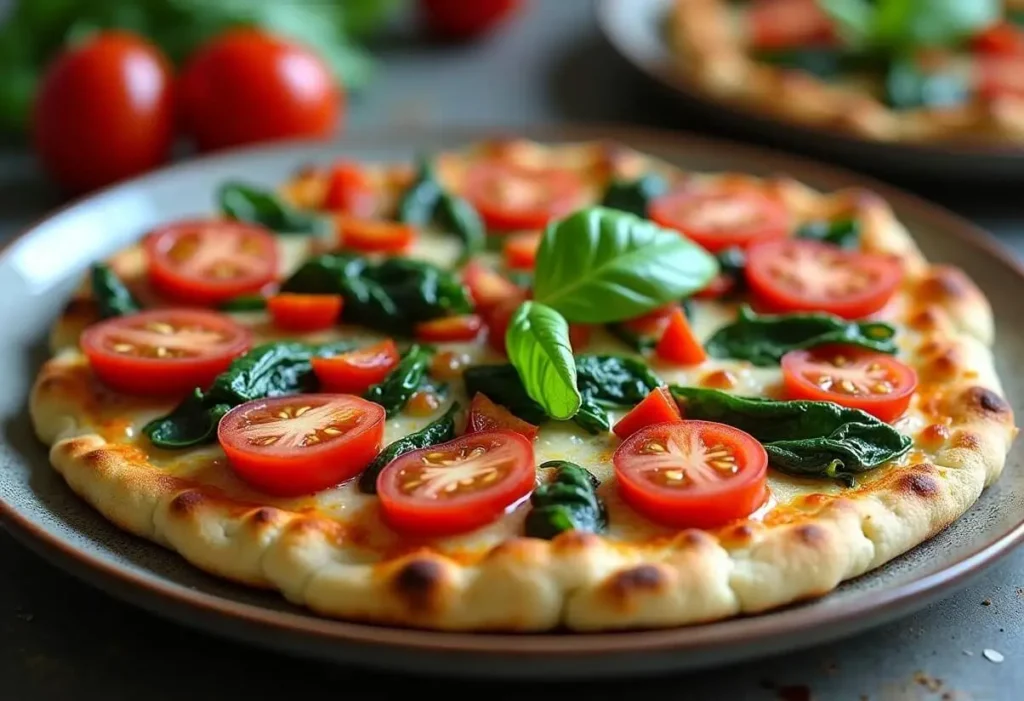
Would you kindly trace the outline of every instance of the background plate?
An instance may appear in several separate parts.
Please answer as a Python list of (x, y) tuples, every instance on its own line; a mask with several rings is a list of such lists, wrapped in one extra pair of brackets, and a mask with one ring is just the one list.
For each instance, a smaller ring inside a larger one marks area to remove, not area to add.
[(696, 110), (744, 135), (820, 157), (829, 157), (868, 172), (912, 176), (919, 180), (944, 181), (1024, 179), (1024, 146), (974, 145), (952, 142), (924, 145), (881, 142), (857, 138), (840, 130), (794, 123), (763, 114), (752, 107), (732, 104), (706, 94), (683, 75), (665, 40), (663, 22), (674, 0), (597, 0), (596, 9), (599, 27), (612, 47), (637, 69), (654, 81), (683, 109)]
[[(346, 623), (312, 617), (273, 594), (245, 589), (207, 576), (164, 549), (120, 532), (75, 497), (48, 464), (44, 448), (34, 439), (24, 403), (37, 367), (44, 360), (46, 331), (87, 264), (138, 238), (146, 229), (170, 219), (210, 213), (217, 184), (230, 176), (272, 187), (304, 163), (325, 162), (340, 155), (357, 159), (408, 159), (419, 151), (454, 147), (495, 134), (492, 130), (396, 131), (354, 138), (335, 145), (294, 144), (234, 152), (188, 162), (108, 190), (67, 207), (31, 229), (0, 254), (0, 383), (0, 417), (5, 431), (0, 447), (0, 517), (12, 534), (56, 563), (110, 592), (159, 613), (212, 631), (295, 653), (385, 668), (456, 675), (506, 675), (538, 677), (593, 677), (692, 669), (807, 646), (870, 627), (925, 605), (1007, 551), (1024, 536), (1024, 450), (1018, 444), (1000, 481), (961, 519), (933, 539), (884, 568), (846, 584), (826, 598), (758, 617), (664, 631), (582, 635), (476, 635), (427, 632)], [(1018, 416), (1024, 414), (1024, 374), (1015, 371), (1015, 361), (1024, 355), (1024, 274), (998, 246), (963, 220), (909, 196), (847, 174), (774, 153), (683, 135), (593, 127), (568, 129), (526, 128), (518, 133), (541, 140), (615, 139), (690, 169), (785, 173), (824, 189), (866, 184), (887, 198), (931, 259), (961, 264), (993, 301), (998, 323), (998, 367)]]

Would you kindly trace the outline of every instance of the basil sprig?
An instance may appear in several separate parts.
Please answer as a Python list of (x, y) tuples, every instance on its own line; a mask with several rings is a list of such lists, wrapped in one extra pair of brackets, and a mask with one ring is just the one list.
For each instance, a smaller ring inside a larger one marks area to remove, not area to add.
[(569, 338), (569, 328), (565, 318), (548, 306), (536, 302), (526, 301), (518, 308), (510, 321), (506, 334), (506, 347), (508, 356), (520, 377), (528, 395), (542, 407), (547, 415), (554, 419), (565, 420), (572, 418), (581, 406), (581, 395), (576, 385), (577, 379), (576, 366)]
[(243, 183), (231, 181), (223, 184), (218, 190), (217, 197), (222, 214), (227, 218), (260, 225), (281, 234), (303, 234), (321, 236), (333, 235), (333, 225), (328, 218), (318, 214), (293, 207), (271, 192)]
[(896, 331), (891, 325), (880, 322), (854, 322), (826, 313), (801, 313), (777, 315), (758, 315), (748, 305), (743, 305), (735, 322), (719, 329), (706, 343), (705, 348), (712, 357), (746, 360), (758, 366), (777, 366), (783, 355), (791, 350), (806, 349), (825, 344), (838, 343), (858, 346), (881, 353), (894, 354), (898, 351), (894, 339)]
[(110, 318), (135, 313), (141, 311), (141, 305), (123, 282), (113, 271), (109, 266), (102, 264), (94, 264), (91, 269), (90, 274), (91, 291), (99, 309), (101, 318)]
[(841, 34), (848, 45), (861, 50), (905, 51), (924, 46), (955, 46), (968, 37), (998, 21), (1002, 13), (1002, 1), (995, 0), (818, 0), (818, 4), (835, 20)]
[(905, 454), (912, 445), (912, 439), (871, 415), (856, 409), (846, 408), (834, 403), (819, 401), (780, 401), (771, 399), (735, 396), (718, 390), (690, 387), (672, 386), (670, 390), (687, 419), (706, 420), (728, 424), (748, 433), (761, 442), (768, 454), (770, 467), (789, 475), (835, 478), (852, 487), (856, 475), (876, 468)]

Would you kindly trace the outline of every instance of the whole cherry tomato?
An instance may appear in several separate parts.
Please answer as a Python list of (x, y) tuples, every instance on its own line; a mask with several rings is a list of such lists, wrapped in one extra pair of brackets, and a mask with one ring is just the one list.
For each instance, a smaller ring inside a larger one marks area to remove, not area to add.
[(523, 0), (473, 0), (469, 3), (465, 0), (421, 0), (420, 6), (421, 14), (427, 27), (432, 34), (448, 39), (469, 39), (483, 34), (489, 31), (519, 9)]
[(167, 158), (174, 135), (174, 112), (170, 64), (157, 48), (142, 38), (126, 32), (110, 31), (97, 34), (61, 54), (46, 70), (33, 106), (32, 123), (32, 142), (45, 170), (65, 189), (72, 192), (88, 191), (154, 168)]
[(242, 144), (295, 137), (328, 137), (334, 132), (342, 113), (343, 92), (326, 65), (315, 53), (291, 41), (253, 29), (239, 29), (227, 32), (201, 48), (187, 62), (181, 77), (179, 107), (184, 128), (195, 138), (200, 150), (213, 150)]

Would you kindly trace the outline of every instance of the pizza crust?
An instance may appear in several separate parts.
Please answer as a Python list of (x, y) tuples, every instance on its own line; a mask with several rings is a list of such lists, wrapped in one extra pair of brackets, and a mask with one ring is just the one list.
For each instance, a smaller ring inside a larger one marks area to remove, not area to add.
[[(53, 329), (55, 356), (40, 369), (29, 402), (36, 435), (50, 446), (50, 462), (80, 497), (121, 528), (172, 549), (203, 570), (247, 585), (280, 591), (289, 600), (328, 617), (441, 630), (486, 631), (606, 630), (678, 626), (755, 613), (828, 593), (843, 581), (872, 570), (927, 539), (963, 514), (999, 475), (1016, 432), (1013, 414), (1002, 394), (989, 346), (992, 340), (991, 310), (980, 291), (960, 272), (946, 266), (930, 266), (882, 200), (861, 190), (822, 195), (785, 178), (761, 184), (778, 188), (792, 210), (818, 214), (838, 208), (853, 208), (862, 216), (865, 248), (904, 257), (908, 276), (891, 317), (906, 319), (911, 346), (901, 350), (922, 376), (920, 410), (901, 427), (916, 438), (916, 446), (904, 462), (870, 472), (855, 489), (839, 490), (815, 481), (781, 508), (712, 532), (687, 530), (635, 543), (592, 534), (569, 532), (549, 541), (513, 536), (474, 555), (450, 552), (424, 544), (374, 556), (362, 545), (357, 529), (316, 509), (262, 502), (257, 496), (168, 472), (138, 447), (124, 443), (127, 429), (120, 415), (157, 415), (170, 408), (111, 394), (93, 380), (73, 341), (91, 314), (86, 303), (73, 300)], [(371, 529), (377, 506), (369, 500)], [(612, 510), (615, 491), (604, 491)]]

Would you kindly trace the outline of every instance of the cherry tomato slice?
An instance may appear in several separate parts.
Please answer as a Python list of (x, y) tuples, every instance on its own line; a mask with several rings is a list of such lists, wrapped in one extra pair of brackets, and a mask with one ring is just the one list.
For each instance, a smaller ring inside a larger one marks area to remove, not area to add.
[(612, 430), (615, 435), (624, 440), (643, 428), (650, 425), (683, 420), (678, 406), (666, 388), (660, 387), (651, 391), (645, 399), (638, 404), (615, 424)]
[(184, 395), (195, 389), (208, 387), (217, 375), (226, 370), (234, 359), (248, 350), (252, 342), (250, 332), (224, 315), (209, 311), (194, 309), (162, 309), (108, 319), (86, 328), (81, 336), (80, 345), (98, 379), (111, 388), (129, 394), (164, 396)]
[(265, 492), (280, 496), (299, 496), (328, 488), (359, 474), (379, 453), (384, 438), (385, 412), (383, 407), (356, 396), (344, 394), (307, 394), (256, 400), (241, 405), (231, 410), (222, 418), (218, 427), (218, 439), (232, 469), (249, 484)]
[(519, 287), (478, 261), (474, 260), (468, 263), (463, 271), (463, 282), (468, 289), (476, 308), (483, 311), (489, 310), (503, 301), (513, 297), (522, 298), (524, 293)]
[(532, 270), (535, 266), (537, 253), (542, 236), (542, 232), (524, 232), (510, 235), (506, 238), (503, 247), (503, 252), (505, 263), (509, 268), (516, 270)]
[(309, 294), (282, 293), (267, 298), (267, 309), (275, 326), (285, 330), (303, 332), (317, 331), (330, 328), (337, 322), (343, 306), (342, 296)]
[(487, 328), (487, 343), (496, 352), (502, 355), (506, 355), (505, 336), (512, 317), (518, 307), (522, 304), (523, 296), (506, 300), (486, 312), (485, 321)]
[(919, 383), (914, 369), (889, 355), (874, 352), (855, 346), (838, 344), (821, 346), (812, 349), (790, 351), (782, 357), (781, 362), (786, 396), (791, 399), (803, 399), (832, 402), (851, 408), (860, 409), (886, 422), (891, 422), (904, 414)]
[(400, 362), (401, 356), (395, 344), (390, 338), (371, 346), (330, 357), (316, 357), (311, 360), (313, 370), (324, 392), (362, 394), (371, 386), (381, 382)]
[(466, 435), (449, 442), (405, 453), (386, 466), (378, 477), (377, 489), (384, 518), (391, 527), (397, 530), (434, 536), (455, 534), (477, 529), (500, 518), (506, 508), (528, 494), (535, 485), (535, 467), (532, 443), (517, 433), (506, 430), (491, 430)]
[(834, 26), (830, 18), (821, 8), (817, 0), (753, 0), (748, 11), (748, 19), (750, 31), (750, 43), (755, 47), (761, 49), (780, 49), (827, 45), (835, 41)]
[(467, 433), (475, 433), (499, 429), (509, 430), (519, 434), (531, 441), (535, 439), (538, 433), (538, 427), (517, 417), (503, 406), (496, 404), (485, 395), (478, 392), (474, 396), (471, 402), (467, 426)]
[(1024, 32), (1011, 22), (1004, 21), (993, 25), (974, 37), (971, 43), (972, 48), (977, 52), (983, 54), (1001, 56), (1017, 56), (1024, 55)]
[(626, 439), (614, 453), (613, 462), (621, 496), (632, 507), (652, 520), (673, 527), (712, 528), (749, 515), (763, 503), (767, 496), (767, 454), (762, 445), (749, 434), (728, 425), (704, 421), (676, 421), (647, 426)]
[(736, 279), (730, 275), (719, 274), (704, 288), (695, 293), (693, 297), (698, 299), (711, 300), (717, 299), (724, 296), (732, 291), (736, 285)]
[(359, 218), (371, 218), (375, 213), (377, 205), (377, 196), (372, 183), (366, 173), (357, 163), (339, 162), (331, 168), (324, 201), (324, 209), (339, 212)]
[(902, 279), (902, 267), (895, 257), (845, 250), (816, 241), (788, 240), (759, 244), (748, 251), (748, 261), (745, 271), (748, 284), (756, 299), (764, 309), (779, 312), (801, 312), (822, 311), (850, 319), (863, 318), (883, 308), (896, 291)]
[(745, 247), (761, 241), (787, 237), (792, 225), (789, 214), (782, 203), (757, 190), (724, 188), (704, 190), (685, 188), (674, 191), (654, 200), (650, 206), (650, 218), (663, 227), (675, 229), (713, 254), (732, 247)]
[(150, 282), (160, 293), (179, 302), (203, 305), (212, 305), (244, 294), (256, 292), (275, 279), (278, 268), (277, 244), (272, 234), (260, 227), (244, 223), (221, 220), (192, 220), (174, 223), (155, 230), (146, 237), (144, 246), (148, 259)]
[(664, 360), (677, 365), (696, 365), (706, 360), (707, 356), (705, 350), (691, 328), (682, 309), (678, 307), (673, 310), (663, 333), (655, 348), (656, 354)]
[(500, 230), (543, 229), (552, 218), (564, 215), (582, 203), (584, 189), (581, 179), (572, 171), (558, 169), (534, 170), (495, 161), (475, 165), (467, 175), (466, 196), (473, 204), (489, 228)]
[(569, 324), (569, 336), (570, 346), (574, 352), (579, 353), (586, 349), (590, 342), (593, 329), (593, 325), (572, 323), (574, 324)]
[(340, 247), (370, 253), (396, 253), (408, 249), (415, 241), (417, 233), (414, 227), (399, 223), (343, 216), (339, 216), (336, 221)]
[(416, 338), (423, 341), (436, 343), (449, 342), (470, 341), (476, 339), (484, 328), (483, 318), (475, 314), (468, 314), (441, 318), (416, 324), (415, 329)]
[(975, 66), (977, 89), (982, 98), (992, 100), (1008, 97), (1024, 97), (1024, 55), (986, 55), (977, 57)]

